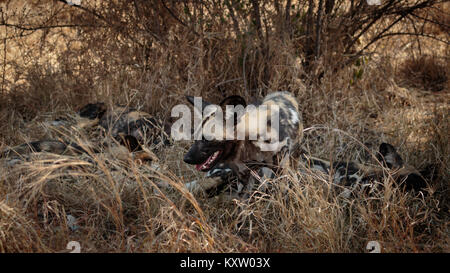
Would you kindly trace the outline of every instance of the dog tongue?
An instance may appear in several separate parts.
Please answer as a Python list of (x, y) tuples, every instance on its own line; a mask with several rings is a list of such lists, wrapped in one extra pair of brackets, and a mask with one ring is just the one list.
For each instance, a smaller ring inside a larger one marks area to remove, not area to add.
[(210, 168), (210, 166), (217, 158), (220, 153), (220, 151), (217, 151), (209, 157), (208, 158), (204, 163), (196, 165), (196, 169), (200, 171), (206, 169)]

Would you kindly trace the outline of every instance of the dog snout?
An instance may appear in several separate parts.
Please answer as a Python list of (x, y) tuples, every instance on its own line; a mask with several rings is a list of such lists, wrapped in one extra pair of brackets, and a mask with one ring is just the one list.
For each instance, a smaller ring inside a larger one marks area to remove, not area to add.
[(188, 164), (194, 164), (192, 156), (191, 157), (190, 152), (189, 152), (186, 154), (185, 155), (183, 159), (184, 162)]

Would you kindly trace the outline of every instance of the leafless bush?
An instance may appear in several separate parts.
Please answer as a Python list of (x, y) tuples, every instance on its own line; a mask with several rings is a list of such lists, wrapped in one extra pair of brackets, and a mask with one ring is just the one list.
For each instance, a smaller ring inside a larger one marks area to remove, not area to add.
[[(202, 179), (197, 172), (181, 162), (187, 143), (177, 143), (159, 155), (160, 161), (167, 169), (156, 171), (147, 166), (107, 157), (108, 151), (92, 159), (44, 154), (34, 156), (12, 167), (0, 165), (0, 252), (33, 251), (54, 252), (64, 250), (68, 240), (80, 240), (83, 252), (179, 252), (183, 251), (206, 252), (313, 252), (364, 252), (367, 240), (379, 240), (386, 252), (448, 252), (448, 212), (449, 146), (448, 99), (445, 90), (437, 95), (430, 92), (424, 97), (397, 85), (396, 59), (387, 53), (396, 52), (406, 61), (413, 56), (421, 63), (405, 63), (407, 78), (418, 70), (428, 85), (435, 83), (442, 71), (436, 63), (415, 57), (426, 55), (425, 47), (448, 55), (448, 21), (435, 4), (447, 4), (432, 0), (386, 0), (379, 6), (368, 6), (365, 1), (327, 0), (293, 1), (289, 0), (167, 1), (158, 0), (108, 1), (82, 1), (81, 6), (71, 5), (61, 0), (29, 1), (1, 1), (1, 41), (0, 148), (29, 140), (62, 136), (43, 130), (40, 122), (57, 118), (60, 113), (70, 113), (87, 103), (104, 100), (108, 105), (121, 104), (136, 106), (165, 120), (170, 107), (183, 101), (185, 94), (200, 95), (212, 101), (219, 101), (226, 95), (239, 94), (250, 99), (275, 90), (289, 90), (299, 99), (307, 132), (302, 147), (316, 156), (329, 159), (368, 160), (367, 150), (373, 149), (382, 141), (393, 143), (409, 163), (419, 168), (435, 164), (439, 178), (430, 187), (428, 196), (407, 194), (390, 187), (392, 180), (387, 175), (381, 182), (389, 186), (371, 199), (344, 200), (328, 195), (323, 186), (328, 180), (290, 170), (291, 175), (277, 180), (274, 195), (264, 195), (250, 203), (228, 202), (219, 197), (208, 199), (188, 193), (181, 185), (193, 178)], [(66, 222), (67, 214), (75, 215), (81, 228), (77, 231), (69, 230)], [(173, 190), (163, 190), (156, 184), (160, 179), (172, 186)]]
[[(39, 1), (22, 3), (15, 1), (4, 1), (2, 11), (2, 23), (4, 34), (4, 49), (16, 50), (9, 59), (4, 53), (2, 91), (20, 88), (34, 89), (24, 77), (30, 64), (43, 69), (42, 74), (48, 74), (48, 69), (67, 78), (77, 77), (78, 85), (68, 87), (75, 90), (70, 102), (92, 99), (98, 80), (119, 79), (123, 86), (110, 86), (116, 90), (135, 88), (145, 92), (138, 92), (145, 98), (163, 93), (178, 93), (172, 86), (181, 83), (188, 89), (195, 85), (201, 93), (216, 93), (220, 97), (224, 90), (244, 90), (248, 96), (254, 96), (270, 87), (277, 64), (282, 59), (285, 51), (297, 56), (302, 61), (304, 77), (311, 79), (323, 77), (324, 67), (339, 69), (353, 62), (362, 55), (370, 54), (370, 46), (384, 38), (396, 35), (416, 35), (436, 39), (448, 44), (448, 40), (417, 30), (419, 22), (435, 21), (415, 14), (436, 4), (436, 0), (407, 1), (393, 0), (385, 1), (379, 6), (370, 6), (364, 1), (341, 1), (337, 0), (315, 1), (217, 1), (88, 1), (82, 2), (81, 6), (67, 4), (64, 0), (56, 1)], [(47, 58), (51, 54), (52, 58), (50, 67), (42, 67), (42, 58)], [(414, 31), (396, 28), (400, 23), (411, 24)], [(39, 43), (30, 52), (25, 43)], [(445, 21), (438, 24), (445, 27)]]

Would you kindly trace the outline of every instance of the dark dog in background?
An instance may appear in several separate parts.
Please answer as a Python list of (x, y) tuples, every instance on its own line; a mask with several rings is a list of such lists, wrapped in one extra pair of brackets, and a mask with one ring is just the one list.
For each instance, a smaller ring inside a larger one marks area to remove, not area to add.
[[(78, 111), (74, 127), (77, 128), (86, 128), (98, 125), (102, 128), (114, 139), (121, 145), (126, 147), (129, 152), (135, 153), (140, 160), (154, 160), (155, 156), (144, 151), (142, 146), (147, 144), (162, 145), (166, 145), (170, 144), (170, 139), (167, 133), (168, 129), (158, 120), (147, 113), (126, 107), (116, 107), (113, 109), (108, 109), (104, 103), (99, 102), (87, 104)], [(45, 152), (63, 155), (74, 155), (91, 152), (96, 153), (100, 152), (101, 147), (92, 145), (83, 145), (72, 141), (68, 142), (60, 140), (46, 139), (26, 143), (10, 148), (5, 149), (0, 152), (0, 157), (23, 157), (24, 155), (32, 153)], [(51, 123), (56, 125), (64, 124), (64, 120), (58, 120)], [(104, 142), (99, 146), (104, 146)]]

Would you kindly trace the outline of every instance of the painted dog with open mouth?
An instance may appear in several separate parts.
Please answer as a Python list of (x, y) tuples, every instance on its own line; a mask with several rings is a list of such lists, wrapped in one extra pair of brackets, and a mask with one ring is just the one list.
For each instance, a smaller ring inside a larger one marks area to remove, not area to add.
[[(405, 163), (400, 155), (392, 145), (387, 143), (383, 143), (379, 146), (379, 150), (376, 154), (377, 162), (374, 164), (360, 163), (355, 161), (338, 161), (332, 162), (305, 154), (301, 154), (296, 170), (299, 175), (307, 174), (319, 178), (320, 181), (329, 181), (328, 184), (335, 193), (346, 198), (360, 194), (371, 194), (382, 189), (386, 178), (392, 179), (394, 186), (406, 191), (414, 190), (415, 192), (426, 190), (437, 174), (433, 170), (431, 165), (420, 171), (414, 167)], [(243, 197), (242, 194), (244, 187), (243, 183), (235, 176), (230, 168), (225, 163), (218, 163), (215, 167), (208, 171), (206, 177), (202, 182), (194, 181), (186, 184), (186, 187), (192, 191), (203, 191), (207, 196), (211, 197), (225, 193), (231, 193), (230, 197)], [(257, 175), (266, 179), (273, 179), (277, 176), (269, 169), (263, 166), (259, 171)]]
[[(183, 158), (187, 164), (195, 165), (197, 170), (205, 172), (221, 169), (216, 166), (226, 166), (248, 190), (260, 176), (261, 170), (269, 169), (276, 173), (290, 165), (290, 155), (294, 146), (301, 141), (303, 134), (303, 125), (298, 103), (293, 95), (288, 92), (275, 92), (266, 96), (261, 103), (249, 107), (241, 96), (231, 96), (224, 99), (219, 105), (224, 112), (227, 107), (245, 107), (245, 111), (227, 112), (222, 116), (226, 125), (224, 131), (205, 132), (204, 128), (212, 127), (217, 121), (217, 111), (206, 110), (212, 104), (202, 100), (201, 105), (195, 104), (195, 98), (188, 96), (187, 100), (203, 114), (201, 126), (202, 132), (202, 138), (195, 141)], [(223, 137), (231, 135), (231, 139)], [(231, 129), (227, 124), (232, 124)]]
[[(293, 145), (300, 142), (303, 137), (301, 116), (298, 105), (294, 97), (286, 92), (275, 92), (267, 96), (260, 105), (279, 105), (279, 116), (278, 143), (281, 144), (277, 149), (269, 151), (263, 151), (262, 146), (268, 140), (267, 136), (258, 135), (257, 140), (216, 140), (212, 135), (208, 141), (205, 136), (200, 140), (196, 140), (184, 157), (184, 161), (189, 164), (196, 165), (196, 169), (207, 173), (206, 178), (210, 181), (202, 188), (208, 193), (219, 193), (218, 189), (231, 186), (233, 191), (238, 194), (254, 189), (255, 182), (263, 177), (274, 178), (279, 170), (290, 165), (288, 158), (291, 154)], [(305, 171), (304, 166), (308, 169), (318, 171), (327, 175), (331, 175), (331, 184), (346, 189), (347, 193), (357, 188), (375, 188), (385, 175), (390, 175), (396, 184), (407, 190), (421, 190), (428, 186), (423, 174), (413, 167), (404, 163), (401, 157), (393, 146), (386, 143), (382, 143), (377, 154), (378, 164), (374, 165), (363, 164), (351, 161), (345, 162), (331, 162), (302, 154), (297, 158), (299, 163), (292, 167), (301, 173)], [(259, 120), (254, 118), (258, 116), (255, 111), (250, 110), (239, 116), (227, 116), (233, 120), (235, 125), (244, 124), (248, 125), (243, 129), (247, 138), (251, 130), (258, 131), (254, 125), (258, 125)], [(219, 106), (223, 108), (227, 105), (246, 105), (244, 99), (238, 96), (232, 96), (223, 100)], [(206, 127), (210, 122), (214, 122), (214, 115), (207, 112), (202, 121), (202, 127)], [(260, 111), (258, 115), (267, 115), (267, 127), (271, 125), (272, 121), (268, 116), (268, 112)], [(185, 184), (190, 189), (198, 188), (197, 182)], [(194, 97), (187, 97), (188, 101), (195, 106)], [(203, 101), (201, 111), (210, 104)], [(235, 126), (235, 131), (240, 131), (240, 126)]]

